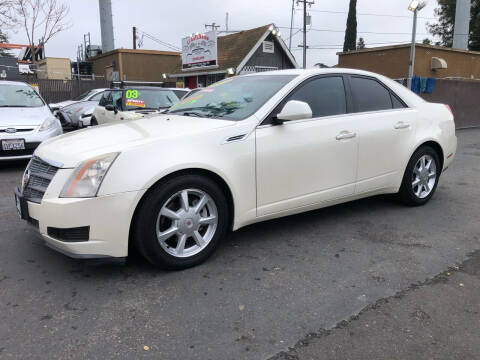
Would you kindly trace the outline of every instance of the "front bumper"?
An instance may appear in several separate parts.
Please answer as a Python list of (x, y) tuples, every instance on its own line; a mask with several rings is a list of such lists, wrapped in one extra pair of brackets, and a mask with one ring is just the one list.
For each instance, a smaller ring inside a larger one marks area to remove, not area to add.
[[(137, 203), (146, 190), (121, 193), (90, 198), (58, 198), (61, 190), (74, 169), (59, 169), (46, 191), (40, 203), (27, 202), (22, 199), (26, 207), (23, 218), (35, 226), (49, 247), (73, 258), (103, 258), (107, 257), (122, 258), (128, 256), (128, 250), (130, 226)], [(88, 227), (88, 235), (79, 237), (58, 235), (81, 229)]]
[(25, 133), (20, 132), (13, 134), (6, 134), (2, 133), (0, 136), (0, 140), (19, 139), (25, 139), (25, 150), (17, 150), (3, 151), (0, 146), (0, 161), (7, 161), (14, 160), (27, 159), (31, 158), (34, 152), (39, 145), (44, 141), (53, 137), (61, 135), (63, 132), (60, 126), (41, 132), (36, 129), (33, 131)]
[[(48, 246), (71, 257), (80, 258), (123, 257), (128, 256), (128, 242), (131, 220), (133, 216), (134, 204), (139, 195), (138, 191), (120, 194), (84, 199), (69, 199), (63, 198), (45, 199), (39, 204), (28, 202), (29, 222), (38, 223), (38, 230)], [(64, 229), (72, 229), (89, 227), (89, 233), (88, 238), (81, 241), (67, 241), (53, 237), (49, 228)]]

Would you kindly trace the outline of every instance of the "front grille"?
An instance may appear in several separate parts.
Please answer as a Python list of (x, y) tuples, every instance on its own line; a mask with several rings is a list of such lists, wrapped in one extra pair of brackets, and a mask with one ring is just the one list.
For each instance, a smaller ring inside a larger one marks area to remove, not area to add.
[[(15, 128), (16, 132), (15, 130), (14, 135), (15, 133), (24, 132), (30, 132), (34, 130), (34, 128)], [(0, 133), (8, 133), (7, 130), (8, 129), (0, 129)]]
[(37, 157), (33, 157), (28, 166), (26, 171), (30, 172), (28, 182), (24, 185), (23, 194), (26, 200), (36, 203), (40, 203), (51, 181), (57, 172), (58, 168), (49, 164)]
[(1, 145), (0, 148), (0, 157), (8, 157), (25, 156), (29, 156), (33, 155), (33, 154), (36, 149), (40, 144), (39, 142), (34, 142), (36, 143), (25, 143), (25, 150), (8, 150), (6, 151), (2, 150)]
[(80, 242), (89, 240), (89, 236), (90, 226), (85, 227), (71, 228), (61, 228), (47, 227), (47, 232), (48, 236), (60, 241), (67, 242)]

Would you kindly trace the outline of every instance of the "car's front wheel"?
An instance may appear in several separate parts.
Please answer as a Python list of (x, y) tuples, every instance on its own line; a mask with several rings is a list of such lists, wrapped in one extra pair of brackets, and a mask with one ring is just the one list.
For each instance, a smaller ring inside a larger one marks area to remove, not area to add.
[(406, 205), (416, 206), (423, 205), (429, 201), (433, 195), (437, 187), (441, 172), (441, 164), (437, 152), (432, 148), (428, 146), (423, 146), (414, 153), (407, 166), (399, 193), (399, 197)]
[(93, 116), (91, 117), (90, 126), (97, 126), (98, 124), (98, 123), (97, 119)]
[(225, 195), (220, 187), (209, 178), (197, 175), (181, 175), (159, 184), (150, 191), (142, 202), (136, 214), (134, 228), (134, 244), (141, 254), (153, 264), (169, 269), (178, 270), (197, 265), (206, 260), (214, 251), (227, 232), (229, 219), (229, 211)]

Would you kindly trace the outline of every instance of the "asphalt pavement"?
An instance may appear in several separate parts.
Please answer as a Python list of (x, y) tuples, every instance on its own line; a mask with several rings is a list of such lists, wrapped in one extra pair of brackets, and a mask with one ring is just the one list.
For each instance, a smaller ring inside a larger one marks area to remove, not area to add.
[[(94, 265), (67, 258), (47, 248), (28, 225), (19, 219), (14, 206), (13, 187), (19, 183), (25, 163), (0, 164), (0, 358), (98, 359), (113, 358), (200, 359), (334, 358), (374, 358), (369, 352), (353, 351), (365, 346), (374, 351), (374, 330), (378, 335), (378, 346), (392, 351), (374, 353), (381, 357), (394, 358), (393, 336), (382, 336), (380, 329), (403, 329), (402, 316), (390, 317), (373, 310), (386, 309), (387, 313), (406, 311), (412, 322), (417, 317), (433, 322), (437, 331), (453, 331), (467, 343), (478, 330), (478, 325), (467, 324), (468, 319), (478, 319), (479, 293), (466, 286), (476, 275), (450, 270), (455, 278), (444, 283), (432, 280), (466, 261), (480, 246), (480, 129), (458, 131), (459, 145), (456, 161), (442, 177), (434, 199), (424, 207), (412, 208), (401, 206), (386, 195), (250, 226), (232, 234), (215, 255), (206, 264), (180, 272), (161, 272), (135, 255), (126, 265)], [(434, 309), (444, 313), (452, 311), (458, 293), (453, 290), (464, 291), (469, 307), (457, 301), (455, 309), (466, 312), (456, 321), (434, 315)], [(430, 342), (404, 343), (404, 359), (412, 354), (428, 354)], [(428, 307), (429, 302), (421, 303), (420, 291), (436, 291), (437, 302)], [(429, 358), (456, 358), (445, 351)], [(446, 334), (437, 337), (436, 343), (446, 347)], [(478, 355), (478, 345), (469, 347), (470, 352), (456, 353)], [(386, 327), (372, 326), (373, 321), (382, 322)], [(350, 330), (352, 337), (340, 333)], [(453, 284), (463, 282), (464, 288)]]

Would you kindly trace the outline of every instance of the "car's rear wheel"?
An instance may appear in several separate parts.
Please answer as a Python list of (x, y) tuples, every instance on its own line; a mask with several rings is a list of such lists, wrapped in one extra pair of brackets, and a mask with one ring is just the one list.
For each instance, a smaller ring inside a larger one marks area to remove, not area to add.
[(437, 187), (441, 172), (441, 164), (437, 152), (432, 148), (428, 146), (423, 146), (414, 153), (407, 166), (399, 193), (399, 199), (408, 205), (415, 206), (423, 205), (429, 201), (434, 194)]
[(135, 218), (134, 231), (134, 244), (141, 254), (152, 263), (161, 267), (175, 270), (187, 268), (199, 264), (207, 259), (215, 250), (227, 231), (229, 218), (227, 201), (221, 188), (213, 181), (206, 177), (195, 175), (183, 175), (168, 180), (158, 185), (149, 192), (139, 208)]

